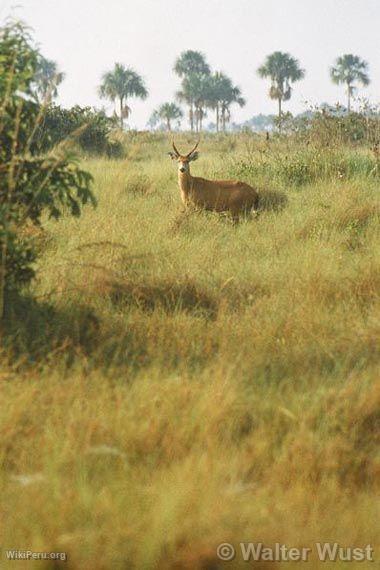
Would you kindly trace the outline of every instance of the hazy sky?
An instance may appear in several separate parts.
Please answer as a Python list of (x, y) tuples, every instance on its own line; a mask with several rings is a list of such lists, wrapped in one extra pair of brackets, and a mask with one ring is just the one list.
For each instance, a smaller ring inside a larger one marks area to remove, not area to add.
[(305, 103), (345, 101), (344, 89), (331, 84), (328, 71), (335, 58), (343, 53), (354, 53), (367, 60), (370, 66), (371, 85), (359, 93), (376, 102), (380, 102), (380, 52), (379, 39), (380, 17), (380, 0), (84, 0), (0, 0), (0, 19), (10, 14), (12, 5), (21, 5), (12, 11), (33, 27), (44, 56), (57, 61), (66, 78), (60, 89), (59, 102), (64, 105), (103, 105), (97, 95), (97, 87), (104, 72), (112, 68), (115, 61), (134, 67), (145, 79), (150, 95), (145, 102), (131, 102), (132, 110), (131, 125), (144, 128), (153, 108), (163, 102), (172, 100), (179, 85), (179, 80), (172, 71), (174, 60), (185, 48), (203, 51), (212, 68), (226, 72), (241, 89), (247, 103), (243, 109), (233, 109), (233, 120), (240, 122), (255, 114), (276, 112), (276, 102), (267, 99), (268, 83), (257, 76), (256, 69), (264, 60), (266, 55), (276, 50), (287, 51), (299, 59), (306, 72), (306, 79), (296, 84), (291, 101), (285, 104), (285, 110), (299, 112), (305, 108)]

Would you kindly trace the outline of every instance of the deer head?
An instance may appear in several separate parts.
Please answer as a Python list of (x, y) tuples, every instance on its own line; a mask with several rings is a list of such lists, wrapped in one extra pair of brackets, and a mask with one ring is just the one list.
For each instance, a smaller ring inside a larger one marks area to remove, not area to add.
[(176, 160), (178, 164), (178, 169), (180, 173), (189, 173), (189, 163), (197, 159), (199, 154), (196, 150), (199, 143), (199, 139), (194, 147), (188, 154), (184, 155), (180, 153), (175, 145), (174, 141), (173, 139), (172, 144), (174, 152), (170, 152), (168, 153), (172, 160)]

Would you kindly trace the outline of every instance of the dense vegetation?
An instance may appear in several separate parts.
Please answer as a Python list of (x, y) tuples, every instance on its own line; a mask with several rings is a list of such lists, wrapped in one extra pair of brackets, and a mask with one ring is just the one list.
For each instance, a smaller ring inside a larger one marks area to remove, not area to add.
[[(192, 50), (186, 50), (176, 59), (173, 70), (181, 80), (181, 85), (176, 94), (177, 101), (188, 106), (188, 123), (191, 131), (199, 132), (203, 130), (205, 117), (215, 115), (215, 122), (210, 122), (208, 128), (217, 132), (221, 131), (225, 132), (231, 120), (231, 109), (233, 105), (245, 106), (246, 102), (239, 87), (222, 71), (212, 71), (203, 53)], [(297, 59), (287, 53), (276, 51), (269, 55), (257, 71), (259, 76), (270, 81), (269, 97), (278, 101), (278, 111), (277, 122), (270, 121), (268, 125), (271, 129), (273, 124), (281, 130), (283, 123), (283, 103), (291, 98), (294, 83), (304, 78), (305, 73)], [(117, 62), (112, 70), (104, 74), (99, 90), (100, 96), (118, 104), (119, 126), (124, 127), (124, 119), (128, 119), (132, 111), (127, 102), (133, 96), (144, 100), (148, 95), (148, 90), (142, 77), (134, 70)], [(351, 54), (346, 54), (338, 58), (330, 73), (332, 81), (338, 84), (343, 83), (347, 88), (348, 105), (347, 109), (350, 113), (352, 96), (357, 92), (357, 84), (367, 86), (370, 82), (367, 63), (359, 57)], [(148, 123), (149, 128), (165, 128), (171, 132), (171, 121), (182, 118), (183, 113), (176, 103), (166, 102), (153, 112)]]
[[(378, 447), (380, 390), (379, 377), (379, 156), (367, 145), (353, 147), (336, 143), (327, 151), (323, 144), (261, 139), (250, 135), (208, 137), (202, 142), (202, 157), (192, 169), (199, 175), (228, 177), (235, 174), (260, 187), (261, 215), (234, 228), (228, 220), (213, 214), (181, 212), (175, 169), (164, 155), (169, 146), (163, 135), (141, 134), (126, 137), (127, 163), (106, 159), (87, 159), (84, 164), (94, 177), (98, 209), (87, 209), (79, 222), (66, 215), (59, 223), (44, 221), (37, 279), (29, 291), (37, 301), (26, 300), (16, 309), (6, 334), (8, 365), (3, 367), (2, 399), (2, 490), (7, 520), (3, 544), (69, 552), (69, 568), (219, 568), (215, 552), (218, 543), (251, 540), (309, 546), (320, 539), (376, 547)], [(192, 140), (183, 135), (177, 145), (185, 150)], [(236, 558), (233, 568), (247, 566)]]
[[(335, 116), (321, 109), (300, 121), (281, 115), (281, 132), (267, 138), (250, 133), (204, 135), (200, 146), (201, 160), (192, 167), (194, 173), (211, 178), (239, 177), (260, 190), (259, 213), (235, 226), (227, 216), (181, 209), (174, 167), (165, 155), (170, 148), (165, 134), (119, 132), (116, 145), (125, 159), (110, 158), (114, 121), (89, 108), (65, 110), (51, 104), (58, 83), (57, 70), (33, 48), (24, 27), (16, 25), (2, 31), (0, 68), (0, 236), (2, 292), (6, 310), (1, 312), (0, 461), (2, 548), (69, 553), (65, 568), (214, 569), (225, 567), (215, 554), (218, 543), (250, 541), (312, 547), (311, 565), (316, 566), (314, 543), (326, 541), (377, 549), (380, 396), (379, 367), (380, 250), (379, 243), (380, 122), (376, 112)], [(120, 66), (116, 78), (128, 77), (128, 90), (109, 73), (103, 79), (103, 95), (119, 102), (121, 123), (129, 113), (128, 96), (146, 93), (134, 71)], [(176, 73), (199, 87), (210, 68), (195, 55), (177, 60)], [(227, 123), (230, 105), (242, 96), (226, 78), (209, 74), (234, 92), (235, 99), (214, 99), (218, 125)], [(187, 101), (195, 128), (201, 128), (204, 99)], [(170, 129), (175, 108), (165, 107), (159, 113)], [(185, 151), (195, 140), (184, 133), (175, 142)], [(237, 557), (228, 567), (245, 569), (248, 564)], [(72, 142), (81, 146), (81, 161), (72, 154)], [(82, 209), (83, 203), (96, 201), (99, 207)], [(44, 561), (40, 567), (61, 567)], [(3, 296), (7, 285), (13, 296)], [(347, 567), (335, 561), (334, 569)]]
[(56, 105), (50, 105), (46, 109), (42, 120), (36, 133), (34, 140), (35, 147), (40, 153), (49, 150), (61, 142), (70, 139), (83, 151), (88, 154), (99, 155), (105, 154), (110, 157), (121, 157), (123, 154), (123, 147), (114, 135), (115, 129), (117, 122), (115, 118), (106, 116), (104, 112), (95, 110), (89, 107), (85, 107), (75, 106), (70, 109), (66, 109)]
[(28, 33), (21, 24), (11, 24), (1, 29), (0, 34), (1, 57), (0, 62), (0, 260), (0, 320), (7, 313), (11, 303), (7, 295), (29, 281), (34, 275), (33, 263), (36, 258), (36, 251), (31, 240), (27, 239), (26, 230), (29, 225), (39, 226), (44, 213), (57, 220), (64, 212), (79, 217), (82, 204), (94, 200), (90, 189), (91, 175), (76, 164), (74, 157), (62, 147), (47, 155), (39, 153), (36, 141), (36, 135), (44, 116), (44, 107), (34, 101), (34, 82), (39, 62), (39, 54), (32, 46)]

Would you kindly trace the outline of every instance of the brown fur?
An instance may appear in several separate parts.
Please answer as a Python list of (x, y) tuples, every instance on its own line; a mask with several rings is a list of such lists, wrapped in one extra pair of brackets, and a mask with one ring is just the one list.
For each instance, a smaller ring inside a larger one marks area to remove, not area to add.
[(190, 173), (190, 161), (196, 160), (198, 153), (195, 153), (195, 148), (187, 155), (180, 155), (173, 143), (174, 153), (170, 153), (173, 159), (177, 160), (178, 166), (178, 181), (181, 194), (181, 199), (185, 206), (191, 206), (202, 209), (230, 213), (235, 220), (239, 218), (240, 215), (258, 207), (258, 193), (254, 188), (245, 183), (234, 180), (216, 180), (212, 181), (199, 177), (193, 177)]
[(250, 210), (257, 208), (258, 202), (258, 195), (256, 190), (247, 184), (239, 181), (231, 180), (218, 180), (212, 181), (198, 177), (194, 177), (188, 172), (183, 173), (179, 171), (178, 178), (182, 201), (186, 206), (191, 205), (198, 208), (220, 212), (229, 212), (235, 218), (241, 214)]

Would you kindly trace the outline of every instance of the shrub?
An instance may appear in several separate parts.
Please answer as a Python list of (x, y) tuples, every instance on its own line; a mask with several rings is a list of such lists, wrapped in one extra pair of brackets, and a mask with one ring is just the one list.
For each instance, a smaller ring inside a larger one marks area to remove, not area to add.
[(280, 187), (292, 185), (297, 187), (315, 182), (322, 179), (335, 179), (340, 180), (357, 176), (378, 177), (380, 173), (377, 164), (376, 157), (368, 154), (344, 152), (340, 149), (322, 149), (310, 146), (309, 148), (289, 150), (286, 154), (270, 150), (257, 156), (253, 155), (248, 158), (240, 159), (233, 164), (230, 175), (243, 179), (254, 184), (261, 182), (267, 182), (274, 183)]
[(73, 136), (82, 150), (91, 154), (105, 154), (110, 157), (121, 157), (123, 154), (123, 147), (120, 141), (112, 140), (112, 132), (117, 126), (116, 119), (107, 117), (103, 111), (98, 111), (88, 107), (81, 107), (77, 105), (69, 109), (64, 109), (59, 106), (53, 105), (47, 109), (38, 131), (36, 138), (36, 145), (39, 150), (46, 151), (68, 137)]
[(336, 146), (361, 143), (376, 144), (380, 139), (380, 119), (379, 108), (366, 105), (358, 112), (348, 113), (338, 106), (333, 108), (319, 107), (295, 117), (290, 113), (284, 113), (281, 118), (274, 119), (274, 126), (280, 130), (282, 135), (293, 136), (299, 141), (330, 148)]
[(361, 143), (365, 142), (371, 144), (376, 143), (380, 138), (380, 116), (377, 109), (362, 110), (362, 112), (345, 114), (333, 114), (322, 109), (316, 112), (309, 121), (308, 138), (310, 142), (317, 143), (330, 147), (338, 144)]
[(75, 216), (80, 214), (82, 205), (88, 202), (95, 203), (90, 187), (92, 179), (90, 174), (80, 169), (73, 156), (66, 145), (61, 145), (54, 154), (46, 156), (37, 153), (36, 134), (43, 119), (43, 108), (38, 105), (33, 98), (33, 82), (38, 62), (38, 51), (33, 48), (30, 37), (24, 26), (19, 23), (8, 23), (0, 31), (0, 236), (0, 319), (4, 312), (4, 300), (7, 292), (18, 288), (33, 277), (34, 272), (32, 264), (36, 257), (33, 245), (22, 235), (22, 230), (28, 222), (39, 226), (42, 214), (45, 210), (51, 217), (59, 218), (65, 209)]
[(127, 177), (126, 188), (127, 192), (136, 195), (144, 195), (149, 193), (152, 189), (152, 183), (149, 177), (143, 174), (132, 174)]

